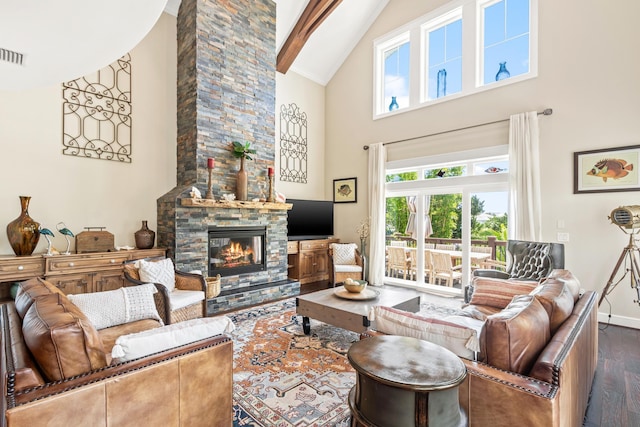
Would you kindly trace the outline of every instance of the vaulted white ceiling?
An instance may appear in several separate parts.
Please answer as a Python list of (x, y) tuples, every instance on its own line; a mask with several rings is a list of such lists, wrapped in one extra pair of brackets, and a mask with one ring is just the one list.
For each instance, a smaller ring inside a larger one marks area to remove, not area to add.
[[(290, 70), (323, 85), (327, 84), (380, 13), (390, 0), (343, 0), (335, 10), (310, 37), (293, 63)], [(298, 19), (309, 2), (308, 0), (273, 0), (276, 4), (276, 53), (279, 51)], [(165, 10), (175, 16), (181, 0), (169, 0)]]

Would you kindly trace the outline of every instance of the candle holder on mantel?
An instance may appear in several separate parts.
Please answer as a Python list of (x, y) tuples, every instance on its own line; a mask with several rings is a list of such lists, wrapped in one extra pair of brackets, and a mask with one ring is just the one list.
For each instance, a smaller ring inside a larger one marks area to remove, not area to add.
[(271, 167), (269, 167), (268, 170), (269, 188), (267, 202), (273, 203), (275, 202), (274, 187), (274, 177), (275, 179), (274, 173), (274, 169)]
[(207, 166), (208, 168), (208, 189), (206, 194), (205, 199), (211, 200), (215, 200), (212, 191), (212, 177), (214, 165), (214, 159), (210, 158), (209, 157)]

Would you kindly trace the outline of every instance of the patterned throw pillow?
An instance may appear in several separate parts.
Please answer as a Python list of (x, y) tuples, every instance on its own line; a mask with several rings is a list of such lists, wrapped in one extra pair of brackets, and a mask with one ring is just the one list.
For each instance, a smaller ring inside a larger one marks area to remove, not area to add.
[(170, 293), (175, 289), (175, 272), (173, 263), (171, 259), (167, 258), (157, 261), (153, 261), (139, 260), (139, 268), (140, 280), (147, 283), (158, 283), (164, 285)]
[(89, 319), (95, 328), (99, 330), (118, 325), (144, 319), (154, 319), (162, 322), (156, 308), (153, 295), (157, 290), (152, 283), (138, 286), (126, 287), (110, 291), (72, 295), (68, 295), (69, 300), (80, 309), (85, 316)]
[(475, 361), (476, 352), (480, 351), (479, 338), (484, 322), (472, 318), (454, 315), (444, 315), (438, 318), (420, 316), (420, 315), (389, 307), (374, 306), (370, 316), (375, 323), (376, 330), (387, 334), (418, 338), (441, 346), (451, 351), (457, 355)]
[(356, 253), (357, 246), (355, 243), (347, 244), (340, 244), (334, 243), (330, 246), (332, 246), (333, 252), (333, 256), (334, 264), (341, 265), (356, 265), (355, 253)]
[(538, 281), (524, 281), (474, 277), (472, 281), (474, 289), (470, 303), (472, 305), (477, 305), (495, 307), (503, 310), (512, 300), (514, 296), (529, 294), (538, 285)]

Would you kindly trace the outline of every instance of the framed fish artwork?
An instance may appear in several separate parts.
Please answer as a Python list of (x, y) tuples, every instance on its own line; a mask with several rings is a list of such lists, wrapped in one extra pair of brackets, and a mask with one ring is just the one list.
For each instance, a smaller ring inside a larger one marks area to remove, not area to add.
[(639, 169), (640, 165), (640, 145), (587, 151), (574, 153), (574, 194), (583, 193), (617, 192), (624, 191), (640, 191)]
[(357, 202), (357, 177), (350, 178), (338, 179), (333, 180), (334, 187), (333, 196), (333, 203), (353, 203)]

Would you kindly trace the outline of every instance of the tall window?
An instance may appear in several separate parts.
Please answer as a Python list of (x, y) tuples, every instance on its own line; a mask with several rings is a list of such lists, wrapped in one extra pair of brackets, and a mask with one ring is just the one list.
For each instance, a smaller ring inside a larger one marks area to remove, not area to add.
[(529, 0), (503, 0), (499, 1), (492, 0), (481, 3), (482, 41), (483, 85), (515, 76), (528, 73), (530, 68), (530, 49)]
[(425, 57), (428, 61), (426, 78), (428, 82), (427, 99), (431, 100), (460, 92), (462, 88), (462, 30), (461, 7), (445, 17), (445, 22), (434, 28), (430, 25), (426, 25), (423, 29), (426, 33), (426, 41), (422, 44), (426, 49)]
[(378, 112), (387, 112), (409, 107), (410, 85), (409, 73), (410, 69), (410, 49), (409, 34), (406, 33), (392, 39), (383, 45), (379, 47), (379, 55), (382, 59), (381, 68), (380, 92), (384, 95), (379, 97), (378, 104)]

